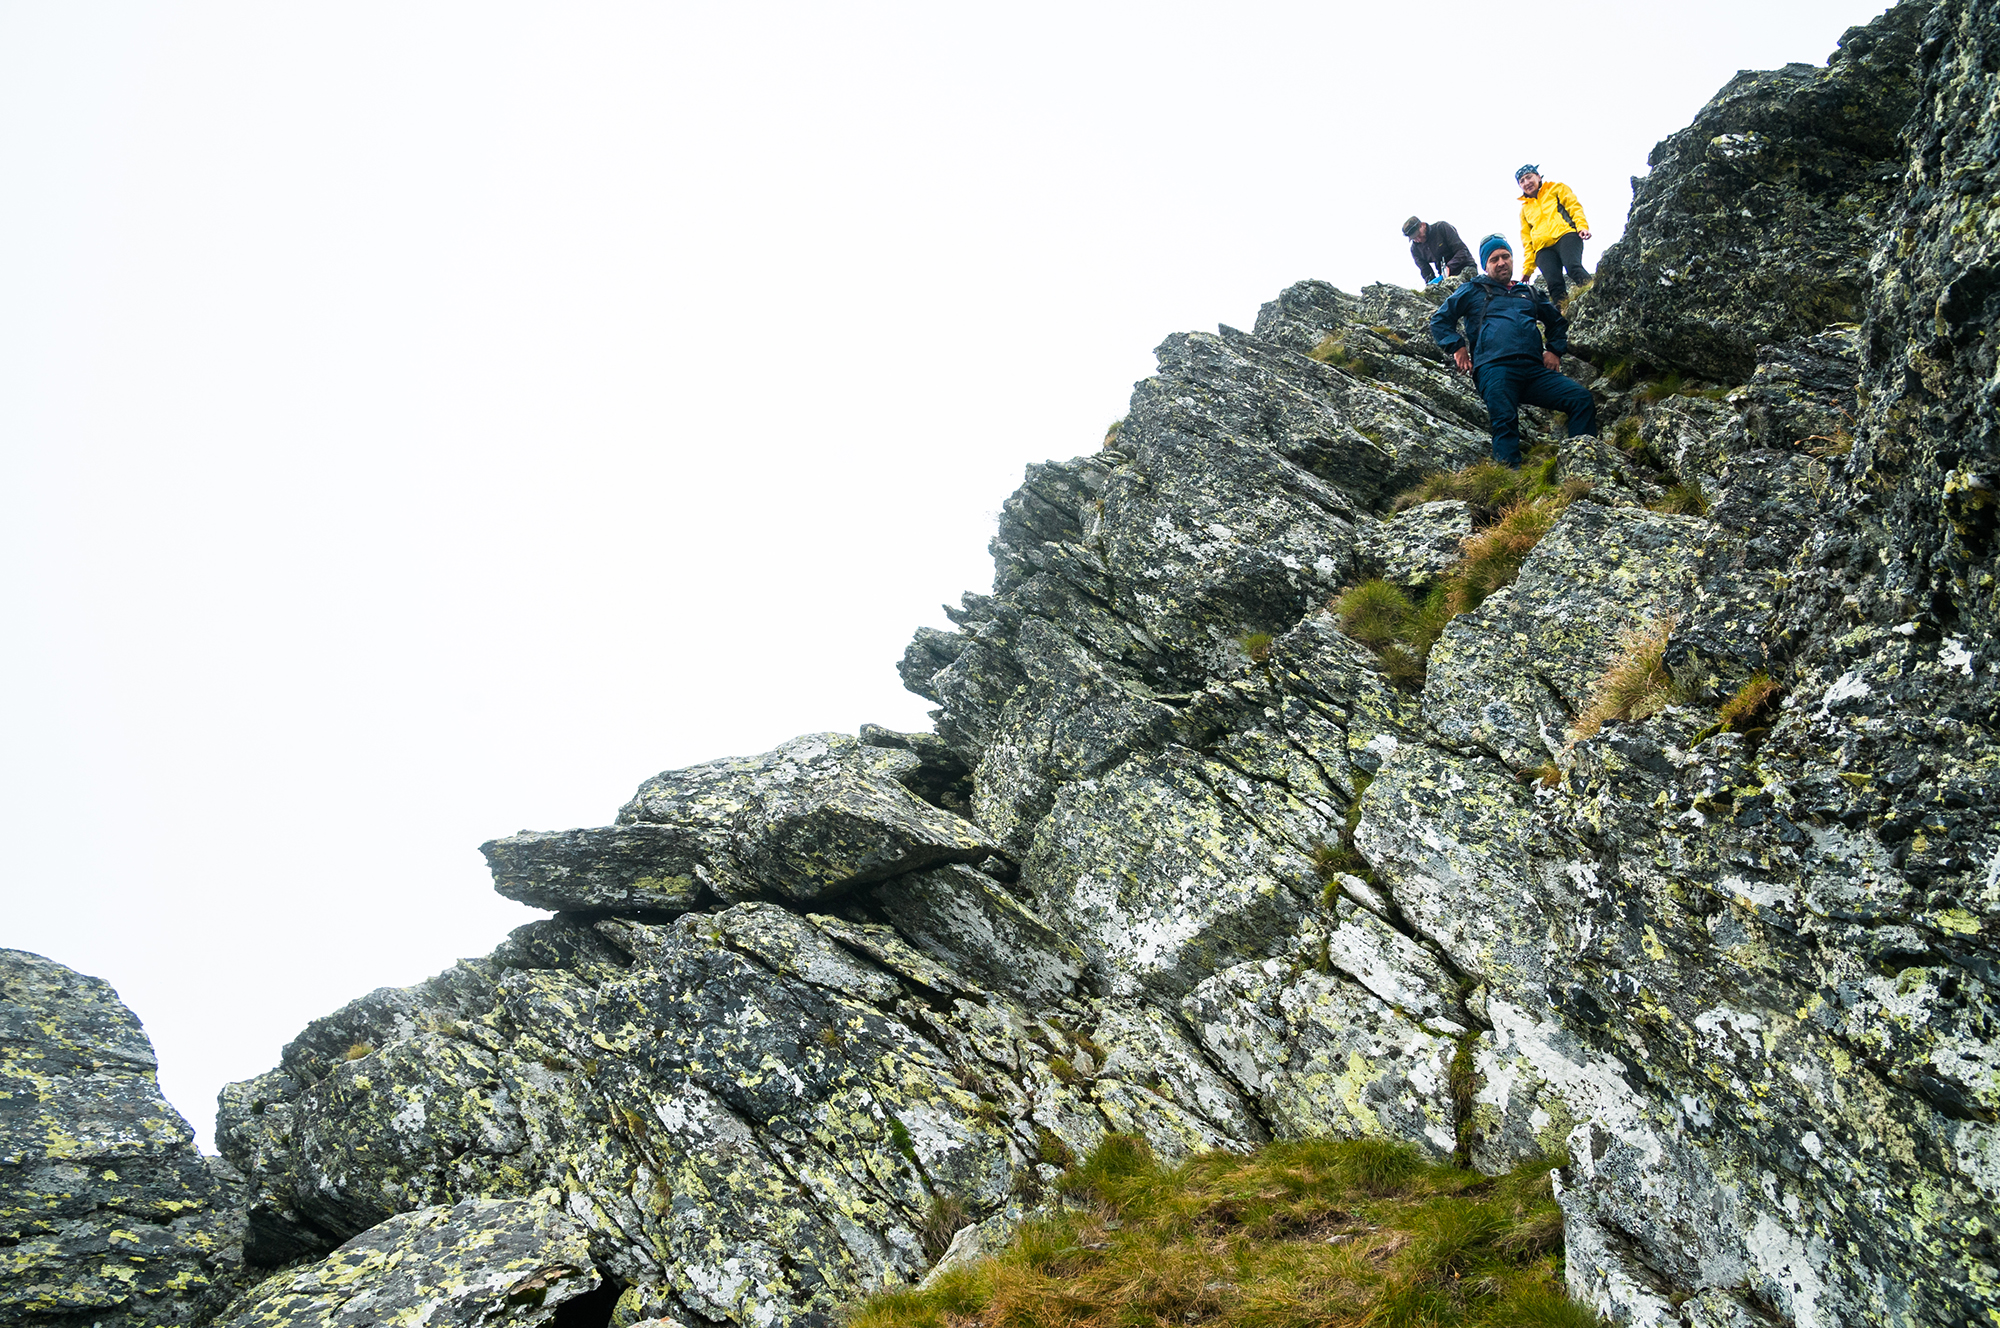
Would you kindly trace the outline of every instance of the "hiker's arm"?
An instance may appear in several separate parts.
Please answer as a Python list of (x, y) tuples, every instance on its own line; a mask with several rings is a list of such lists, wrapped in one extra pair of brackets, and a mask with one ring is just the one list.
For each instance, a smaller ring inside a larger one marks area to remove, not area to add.
[(1560, 356), (1568, 350), (1567, 335), (1568, 321), (1558, 308), (1544, 295), (1537, 293), (1535, 315), (1547, 328), (1543, 361), (1546, 367), (1552, 370), (1560, 370)]
[(1435, 342), (1452, 357), (1462, 371), (1469, 371), (1470, 360), (1464, 341), (1457, 333), (1458, 307), (1462, 293), (1471, 287), (1463, 285), (1442, 303), (1430, 318), (1429, 329)]
[(1560, 185), (1561, 192), (1566, 196), (1567, 204), (1579, 236), (1587, 240), (1591, 235), (1589, 223), (1580, 202), (1574, 192), (1567, 185)]
[(1521, 266), (1514, 279), (1523, 285), (1529, 282), (1534, 272), (1536, 255), (1531, 245), (1531, 227), (1524, 214), (1522, 225), (1522, 240), (1519, 255)]

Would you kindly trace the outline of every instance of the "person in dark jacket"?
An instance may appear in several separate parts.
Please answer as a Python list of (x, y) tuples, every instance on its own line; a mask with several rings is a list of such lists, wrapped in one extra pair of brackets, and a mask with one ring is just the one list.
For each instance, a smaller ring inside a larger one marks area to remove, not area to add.
[(1426, 223), (1416, 216), (1410, 216), (1404, 224), (1401, 232), (1411, 240), (1411, 254), (1427, 284), (1436, 284), (1447, 274), (1456, 275), (1473, 264), (1472, 255), (1454, 227), (1444, 221)]
[(1517, 411), (1522, 402), (1565, 412), (1570, 437), (1596, 434), (1595, 406), (1589, 390), (1560, 372), (1560, 354), (1567, 350), (1567, 321), (1546, 296), (1532, 286), (1512, 281), (1513, 255), (1506, 239), (1494, 234), (1482, 241), (1479, 258), (1486, 271), (1456, 289), (1433, 314), (1429, 327), (1437, 344), (1451, 354), (1460, 371), (1472, 373), (1488, 408), (1494, 460), (1517, 469), (1522, 463)]

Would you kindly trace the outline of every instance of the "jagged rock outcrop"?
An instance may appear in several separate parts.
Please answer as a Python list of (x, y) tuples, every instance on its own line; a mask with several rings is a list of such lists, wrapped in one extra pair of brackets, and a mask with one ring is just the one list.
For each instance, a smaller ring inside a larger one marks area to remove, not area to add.
[(159, 1093), (152, 1046), (139, 1022), (106, 983), (23, 951), (0, 949), (0, 1319), (24, 1326), (126, 1328), (199, 1323), (220, 1308), (242, 1277), (241, 1217), (228, 1170), (205, 1161), (194, 1148), (192, 1130)]
[[(501, 892), (558, 911), (423, 985), (373, 993), (307, 1027), (270, 1073), (224, 1091), (217, 1138), (244, 1181), (244, 1252), (259, 1268), (304, 1261), (230, 1309), (231, 1322), (339, 1322), (356, 1262), (525, 1220), (564, 1256), (508, 1250), (469, 1298), (373, 1289), (370, 1295), (525, 1321), (551, 1304), (514, 1297), (535, 1259), (613, 1323), (827, 1325), (852, 1296), (1004, 1238), (1071, 1154), (1113, 1129), (1143, 1134), (1164, 1157), (1319, 1133), (1393, 1139), (1488, 1170), (1559, 1153), (1571, 1289), (1620, 1324), (1956, 1325), (2000, 1316), (1992, 1211), (2000, 1196), (2000, 640), (1996, 640), (1994, 268), (2000, 25), (1989, 2), (1912, 0), (1846, 37), (1833, 64), (1742, 76), (1656, 154), (1627, 235), (1584, 300), (1580, 344), (1713, 384), (1687, 393), (1566, 362), (1598, 395), (1607, 436), (1552, 447), (1566, 505), (1510, 580), (1449, 621), (1414, 677), (1347, 633), (1328, 601), (1368, 576), (1421, 595), (1445, 581), (1483, 517), (1471, 502), (1391, 503), (1413, 479), (1485, 456), (1481, 405), (1423, 334), (1439, 291), (1294, 285), (1242, 330), (1169, 337), (1110, 448), (1030, 468), (994, 535), (995, 583), (912, 640), (901, 677), (937, 705), (935, 734), (823, 735), (649, 779), (610, 826), (508, 837), (485, 846)], [(1578, 723), (1641, 631), (1664, 632), (1662, 703)]]
[(1930, 4), (1907, 0), (1873, 23), (1849, 30), (1826, 67), (1794, 63), (1777, 70), (1739, 72), (1685, 129), (1653, 148), (1646, 177), (1636, 177), (1625, 234), (1601, 256), (1594, 287), (1574, 306), (1573, 343), (1593, 358), (1631, 358), (1721, 382), (1741, 382), (1756, 364), (1758, 347), (1861, 319), (1870, 295), (1869, 261), (1892, 227), (1904, 157), (1899, 135), (1919, 99), (1916, 45)]

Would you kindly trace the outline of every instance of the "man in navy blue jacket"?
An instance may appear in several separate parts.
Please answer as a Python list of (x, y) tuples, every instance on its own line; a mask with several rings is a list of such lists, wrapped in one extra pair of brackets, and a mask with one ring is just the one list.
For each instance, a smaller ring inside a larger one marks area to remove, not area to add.
[[(1513, 255), (1507, 240), (1497, 234), (1484, 239), (1478, 252), (1485, 274), (1465, 283), (1441, 304), (1429, 322), (1436, 343), (1452, 355), (1460, 371), (1472, 373), (1488, 408), (1494, 460), (1517, 469), (1522, 464), (1517, 410), (1522, 403), (1563, 411), (1568, 418), (1568, 437), (1596, 434), (1595, 406), (1589, 390), (1560, 372), (1560, 354), (1567, 350), (1567, 321), (1547, 297), (1533, 287), (1512, 281)], [(1465, 337), (1459, 335), (1459, 323), (1465, 323)]]

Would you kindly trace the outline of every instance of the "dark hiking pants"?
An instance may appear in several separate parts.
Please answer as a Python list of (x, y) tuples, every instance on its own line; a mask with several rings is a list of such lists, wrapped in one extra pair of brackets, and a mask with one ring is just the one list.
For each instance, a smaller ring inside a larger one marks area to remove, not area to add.
[(1567, 277), (1580, 285), (1592, 279), (1583, 266), (1583, 240), (1577, 232), (1571, 231), (1560, 237), (1555, 244), (1541, 249), (1536, 253), (1536, 269), (1545, 274), (1549, 298), (1553, 301), (1562, 301), (1569, 290), (1563, 269), (1567, 268)]
[(1568, 419), (1568, 437), (1597, 434), (1594, 402), (1589, 390), (1560, 372), (1535, 361), (1502, 361), (1478, 367), (1475, 378), (1489, 411), (1493, 458), (1499, 463), (1518, 468), (1522, 460), (1517, 411), (1522, 403), (1565, 412)]

